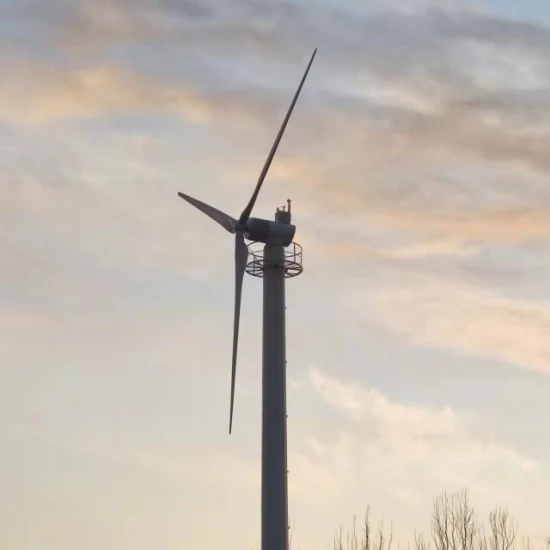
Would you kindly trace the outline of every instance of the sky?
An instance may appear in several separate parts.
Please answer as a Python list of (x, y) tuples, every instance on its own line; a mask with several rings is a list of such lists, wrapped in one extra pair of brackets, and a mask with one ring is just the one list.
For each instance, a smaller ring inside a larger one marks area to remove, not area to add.
[(431, 499), (443, 490), (469, 489), (471, 501), (482, 519), (497, 502), (509, 506), (522, 531), (537, 541), (549, 535), (550, 485), (550, 277), (550, 6), (546, 0), (409, 0), (393, 4), (380, 0), (133, 0), (0, 0), (0, 409), (0, 547), (6, 550), (244, 549), (260, 543), (261, 280), (245, 278), (233, 435), (228, 434), (234, 243), (224, 231), (176, 196), (182, 190), (237, 217), (247, 201), (313, 48), (319, 51), (253, 214), (268, 219), (291, 196), (297, 241), (304, 247), (304, 273), (287, 284), (289, 510), (296, 549), (326, 549), (336, 529), (371, 505), (372, 518), (390, 520), (401, 543), (413, 539), (414, 528), (429, 534)]

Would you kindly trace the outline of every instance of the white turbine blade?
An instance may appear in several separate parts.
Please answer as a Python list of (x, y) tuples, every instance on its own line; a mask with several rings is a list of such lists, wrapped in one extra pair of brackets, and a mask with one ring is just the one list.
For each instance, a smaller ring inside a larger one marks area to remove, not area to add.
[(236, 371), (236, 367), (238, 343), (241, 302), (243, 280), (248, 256), (248, 248), (244, 241), (243, 234), (239, 232), (235, 236), (235, 295), (234, 318), (234, 329), (233, 346), (232, 365), (231, 386), (230, 409), (230, 415), (229, 432), (231, 435), (234, 401)]
[(198, 209), (222, 226), (224, 228), (231, 233), (235, 233), (237, 222), (235, 219), (221, 211), (188, 195), (178, 192), (179, 196)]

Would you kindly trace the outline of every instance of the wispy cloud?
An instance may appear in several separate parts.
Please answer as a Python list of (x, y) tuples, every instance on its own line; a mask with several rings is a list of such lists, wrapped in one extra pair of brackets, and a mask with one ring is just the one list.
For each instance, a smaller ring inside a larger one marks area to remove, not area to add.
[[(465, 233), (464, 239), (532, 239), (547, 235), (548, 192), (540, 183), (548, 169), (545, 146), (548, 129), (544, 89), (549, 80), (549, 62), (544, 47), (550, 36), (546, 28), (503, 19), (456, 3), (447, 11), (426, 10), (422, 2), (412, 14), (374, 11), (361, 19), (341, 11), (317, 7), (311, 13), (293, 4), (263, 6), (254, 2), (239, 2), (242, 25), (272, 38), (263, 54), (283, 51), (286, 43), (301, 51), (299, 35), (325, 40), (325, 55), (308, 85), (310, 100), (302, 106), (300, 122), (292, 131), (278, 161), (294, 168), (287, 170), (287, 178), (306, 180), (309, 193), (318, 191), (322, 209), (329, 203), (336, 211), (369, 216), (369, 222), (428, 232)], [(176, 14), (175, 23), (197, 30), (197, 37), (189, 40), (192, 56), (201, 51), (200, 43), (215, 48), (210, 59), (186, 68), (185, 79), (138, 67), (133, 61), (122, 64), (88, 63), (81, 68), (10, 58), (3, 60), (7, 70), (17, 76), (3, 90), (4, 120), (32, 123), (138, 112), (183, 114), (193, 120), (231, 129), (237, 124), (249, 128), (234, 138), (245, 144), (254, 140), (258, 130), (271, 136), (287, 98), (277, 81), (289, 73), (288, 58), (262, 83), (251, 78), (254, 72), (244, 43), (234, 59), (251, 68), (226, 79), (228, 61), (222, 54), (230, 44), (245, 42), (246, 32), (225, 33), (221, 30), (234, 24), (224, 5), (193, 6), (168, 3), (154, 7), (160, 17), (151, 17), (152, 6), (140, 5), (135, 11), (153, 26)], [(98, 7), (79, 17), (93, 22), (105, 10), (104, 23), (91, 25), (101, 38), (102, 27), (108, 28), (125, 3)], [(274, 23), (298, 12), (303, 15), (292, 24), (305, 26), (288, 41), (285, 26)], [(515, 63), (508, 62), (510, 51), (515, 55)]]
[[(210, 221), (189, 209), (174, 193), (182, 189), (235, 215), (253, 185), (313, 46), (320, 51), (258, 203), (258, 211), (291, 195), (308, 272), (293, 288), (314, 305), (322, 324), (306, 314), (300, 319), (327, 353), (326, 363), (294, 385), (289, 462), (293, 507), (305, 538), (323, 545), (321, 522), (328, 541), (335, 523), (373, 502), (407, 527), (441, 488), (471, 485), (482, 502), (501, 500), (524, 512), (531, 527), (541, 527), (549, 477), (542, 442), (536, 460), (523, 448), (493, 434), (489, 421), (479, 412), (425, 405), (420, 395), (436, 395), (448, 361), (507, 363), (531, 370), (539, 384), (550, 373), (548, 281), (546, 277), (550, 223), (548, 89), (550, 85), (549, 28), (511, 19), (468, 1), (411, 0), (392, 7), (381, 0), (349, 2), (175, 1), (122, 1), (4, 3), (0, 8), (0, 67), (7, 76), (0, 86), (0, 246), (8, 253), (0, 256), (0, 326), (6, 336), (0, 348), (7, 417), (18, 418), (30, 431), (15, 436), (60, 449), (98, 455), (114, 446), (117, 461), (156, 476), (200, 486), (186, 502), (197, 520), (194, 543), (202, 548), (214, 508), (224, 545), (230, 528), (248, 529), (257, 510), (258, 416), (239, 442), (218, 444), (220, 435), (198, 427), (197, 408), (225, 418), (227, 401), (214, 401), (211, 391), (226, 382), (232, 302), (231, 244)], [(383, 370), (380, 334), (413, 365), (423, 349), (439, 350), (433, 376), (426, 388), (411, 388), (409, 401), (365, 384), (361, 367), (368, 358), (377, 374)], [(161, 445), (118, 447), (105, 433), (127, 388), (142, 392), (148, 407), (125, 407), (125, 420), (139, 439), (160, 425), (202, 439), (204, 446), (167, 452)], [(97, 428), (77, 440), (56, 437), (51, 424), (70, 416), (77, 434), (85, 415)], [(331, 357), (346, 347), (348, 380), (335, 377)], [(245, 365), (258, 363), (249, 346), (242, 348), (244, 392), (254, 385)], [(373, 356), (350, 337), (352, 327), (368, 330)], [(169, 401), (188, 408), (151, 420)], [(259, 331), (257, 323), (244, 324), (243, 342)], [(492, 399), (497, 415), (511, 406), (497, 396)], [(195, 387), (197, 371), (209, 379), (208, 390)], [(71, 401), (56, 383), (71, 379)], [(111, 409), (105, 413), (105, 388), (112, 388)], [(537, 410), (523, 411), (535, 427)], [(245, 442), (247, 451), (226, 451)], [(27, 448), (19, 441), (17, 461)], [(307, 357), (316, 350), (296, 349)], [(103, 383), (89, 388), (99, 374)]]
[(550, 376), (550, 305), (544, 300), (530, 300), (507, 297), (496, 292), (455, 281), (446, 281), (427, 276), (412, 278), (408, 288), (401, 286), (383, 285), (367, 298), (358, 293), (353, 296), (354, 305), (368, 313), (370, 319), (417, 345), (449, 350), (499, 360)]
[[(347, 509), (346, 497), (356, 501), (356, 495), (388, 493), (411, 508), (408, 513), (418, 518), (418, 504), (425, 496), (427, 506), (433, 491), (442, 486), (458, 488), (465, 485), (472, 487), (476, 500), (486, 506), (505, 495), (508, 502), (521, 508), (522, 494), (526, 486), (535, 483), (547, 483), (545, 476), (547, 465), (531, 458), (507, 443), (498, 440), (477, 415), (467, 411), (456, 411), (449, 408), (436, 409), (415, 403), (398, 403), (376, 389), (367, 387), (358, 381), (343, 380), (317, 367), (309, 369), (310, 386), (328, 407), (341, 414), (337, 423), (325, 420), (322, 429), (313, 429), (309, 437), (291, 457), (291, 477), (297, 496), (319, 484), (327, 495)], [(490, 474), (495, 471), (506, 472), (506, 482)], [(542, 525), (543, 518), (540, 514), (533, 524)]]
[(398, 441), (406, 437), (417, 441), (434, 438), (444, 438), (459, 431), (459, 421), (456, 414), (449, 408), (437, 412), (421, 406), (408, 406), (393, 402), (377, 390), (366, 388), (359, 382), (345, 382), (329, 375), (317, 368), (313, 367), (309, 370), (310, 382), (322, 398), (328, 405), (343, 411), (356, 421), (363, 421), (367, 415), (381, 433)]
[(45, 124), (50, 122), (84, 120), (113, 115), (144, 115), (151, 112), (160, 115), (168, 113), (179, 114), (193, 121), (207, 122), (225, 112), (224, 107), (230, 105), (230, 101), (213, 101), (206, 96), (202, 96), (189, 84), (150, 79), (140, 74), (119, 65), (103, 64), (80, 69), (66, 70), (51, 62), (39, 62), (26, 59), (14, 59), (10, 57), (0, 60), (1, 67), (13, 77), (0, 89), (0, 95), (3, 107), (0, 111), (0, 117), (4, 122), (37, 125)]

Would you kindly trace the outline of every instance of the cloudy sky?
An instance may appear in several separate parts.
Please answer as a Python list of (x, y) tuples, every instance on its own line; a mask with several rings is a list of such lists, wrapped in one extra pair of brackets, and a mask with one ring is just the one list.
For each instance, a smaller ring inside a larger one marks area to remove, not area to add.
[(261, 282), (246, 278), (233, 436), (227, 436), (233, 287), (232, 238), (176, 196), (182, 190), (236, 215), (245, 204), (314, 46), (319, 52), (255, 210), (266, 219), (291, 196), (298, 240), (304, 247), (304, 274), (287, 285), (288, 325), (290, 511), (296, 545), (302, 550), (325, 549), (337, 527), (372, 504), (373, 517), (391, 519), (400, 541), (412, 540), (414, 527), (429, 532), (430, 502), (439, 491), (467, 487), (482, 517), (497, 502), (508, 504), (524, 531), (537, 538), (550, 534), (550, 397), (550, 5), (547, 0), (406, 0), (390, 8), (384, 0), (47, 0), (0, 0), (0, 457), (0, 546), (6, 550), (245, 549), (259, 544), (260, 381)]

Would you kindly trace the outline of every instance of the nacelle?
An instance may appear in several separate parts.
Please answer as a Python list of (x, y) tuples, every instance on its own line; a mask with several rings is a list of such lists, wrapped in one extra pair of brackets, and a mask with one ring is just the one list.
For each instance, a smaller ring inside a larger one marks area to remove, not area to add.
[(296, 230), (295, 226), (291, 224), (282, 223), (274, 221), (270, 221), (257, 218), (249, 218), (245, 226), (244, 236), (249, 240), (257, 242), (270, 243), (281, 243), (286, 247), (292, 243)]

